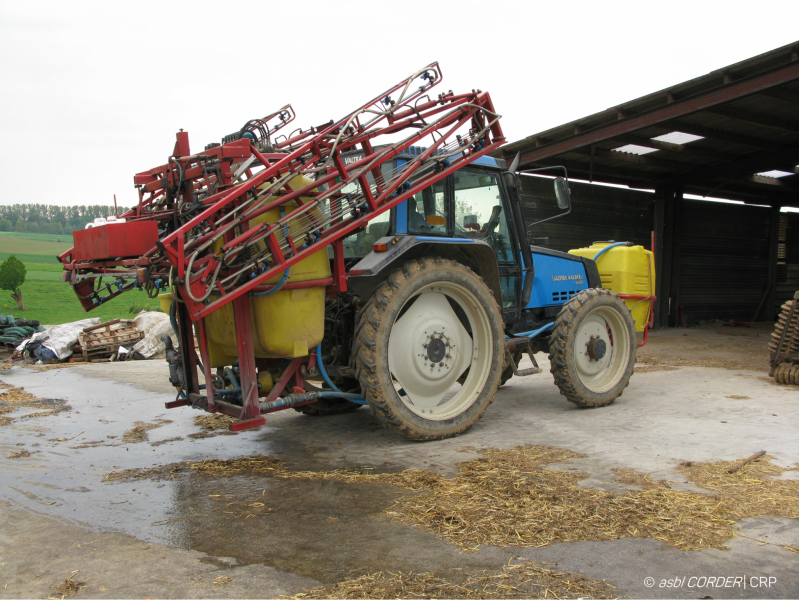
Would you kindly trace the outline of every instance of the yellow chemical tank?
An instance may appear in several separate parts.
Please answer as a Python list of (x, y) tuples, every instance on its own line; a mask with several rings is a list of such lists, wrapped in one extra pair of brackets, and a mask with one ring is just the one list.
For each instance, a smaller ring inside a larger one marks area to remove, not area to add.
[[(640, 298), (624, 299), (632, 313), (636, 326), (636, 331), (643, 332), (648, 322), (652, 300), (647, 298), (655, 297), (655, 265), (653, 253), (640, 246), (625, 246), (621, 245), (607, 250), (597, 260), (602, 288), (608, 289), (620, 295), (632, 295)], [(572, 250), (568, 253), (593, 259), (604, 248), (614, 242), (596, 242), (589, 247)]]
[[(268, 296), (250, 298), (255, 356), (259, 358), (290, 358), (308, 355), (310, 350), (323, 340), (324, 327), (325, 286), (313, 287), (278, 291)], [(232, 305), (229, 304), (205, 317), (204, 322), (209, 342), (209, 360), (212, 368), (232, 364), (238, 358), (236, 330)], [(331, 274), (327, 248), (323, 248), (292, 267), (287, 283), (329, 278)], [(296, 202), (289, 202), (250, 221), (249, 228), (264, 222), (274, 223), (297, 207)], [(312, 183), (310, 179), (299, 176), (290, 182), (291, 189), (298, 189)], [(301, 227), (292, 225), (288, 230), (295, 239), (302, 239)], [(323, 213), (316, 207), (310, 213), (320, 221)], [(278, 284), (283, 274), (268, 280), (268, 284)], [(217, 250), (222, 244), (221, 239), (213, 250)], [(303, 197), (304, 202), (312, 199)]]

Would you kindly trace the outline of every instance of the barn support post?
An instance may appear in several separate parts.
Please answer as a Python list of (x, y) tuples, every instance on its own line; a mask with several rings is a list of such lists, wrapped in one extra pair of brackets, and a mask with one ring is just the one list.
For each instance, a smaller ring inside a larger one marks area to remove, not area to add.
[(680, 280), (682, 245), (681, 238), (684, 227), (684, 205), (683, 192), (681, 188), (674, 189), (671, 203), (672, 207), (671, 250), (668, 255), (671, 262), (669, 270), (670, 281), (669, 292), (669, 300), (668, 327), (682, 327), (680, 312)]
[(765, 305), (758, 316), (758, 320), (762, 320), (770, 322), (774, 320), (776, 315), (777, 289), (777, 270), (779, 239), (780, 217), (781, 217), (780, 206), (772, 206), (770, 213), (769, 246), (769, 252), (767, 278), (768, 291), (765, 295)]
[(669, 308), (669, 301), (671, 290), (671, 272), (674, 232), (674, 188), (670, 186), (664, 186), (656, 189), (655, 194), (654, 217), (655, 245), (656, 287), (656, 295), (658, 299), (655, 306), (654, 325), (655, 329), (668, 326)]

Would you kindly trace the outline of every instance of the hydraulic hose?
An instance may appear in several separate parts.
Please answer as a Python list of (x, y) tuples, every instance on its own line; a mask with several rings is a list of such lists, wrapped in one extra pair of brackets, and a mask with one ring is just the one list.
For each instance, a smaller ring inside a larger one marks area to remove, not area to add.
[(268, 296), (275, 293), (281, 289), (285, 284), (290, 276), (291, 268), (289, 267), (284, 273), (281, 279), (276, 286), (269, 290), (262, 292), (248, 294), (252, 297), (263, 297)]
[(602, 255), (609, 250), (615, 247), (620, 246), (628, 246), (632, 244), (629, 242), (615, 242), (603, 248), (593, 257), (595, 263), (599, 258)]
[(554, 321), (538, 329), (522, 333), (514, 334), (514, 337), (528, 337), (532, 339), (536, 337), (540, 334), (550, 329), (554, 326)]
[(342, 398), (355, 403), (361, 403), (358, 399), (362, 397), (357, 394), (353, 394), (338, 392), (331, 392), (323, 391), (321, 392), (315, 392), (293, 393), (271, 402), (265, 402), (260, 404), (260, 412), (264, 413), (283, 408), (293, 407), (314, 402), (321, 398), (329, 397), (336, 398)]
[(327, 373), (322, 362), (321, 343), (316, 346), (317, 363), (319, 370), (324, 380), (333, 391), (334, 392), (320, 392), (324, 394), (329, 394), (329, 396), (320, 396), (323, 397), (339, 397), (358, 404), (367, 404), (362, 395), (344, 393), (332, 382)]

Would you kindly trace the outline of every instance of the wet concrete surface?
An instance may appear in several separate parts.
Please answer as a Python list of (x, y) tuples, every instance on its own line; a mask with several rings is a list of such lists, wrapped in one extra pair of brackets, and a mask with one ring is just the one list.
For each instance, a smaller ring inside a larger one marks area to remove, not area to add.
[[(554, 545), (536, 549), (486, 547), (469, 554), (427, 532), (388, 520), (384, 513), (394, 499), (409, 492), (388, 486), (242, 475), (221, 478), (188, 476), (166, 481), (102, 482), (107, 472), (209, 458), (231, 458), (264, 454), (284, 459), (289, 470), (323, 470), (368, 467), (372, 473), (421, 467), (449, 475), (484, 448), (510, 448), (525, 444), (550, 444), (586, 454), (554, 467), (590, 472), (581, 485), (619, 492), (625, 489), (611, 472), (614, 467), (632, 468), (672, 482), (675, 488), (696, 489), (675, 470), (681, 460), (708, 461), (742, 458), (764, 448), (784, 468), (799, 462), (799, 388), (776, 386), (762, 372), (693, 368), (637, 374), (619, 401), (601, 410), (579, 410), (564, 400), (550, 381), (544, 356), (539, 356), (544, 375), (512, 380), (501, 390), (484, 418), (470, 432), (457, 438), (421, 444), (407, 441), (380, 427), (366, 408), (344, 415), (314, 419), (288, 410), (268, 416), (269, 426), (236, 434), (193, 439), (195, 410), (164, 410), (164, 402), (173, 399), (161, 361), (96, 365), (39, 372), (17, 368), (0, 373), (1, 380), (43, 398), (64, 398), (72, 410), (42, 418), (18, 419), (0, 430), (0, 516), (4, 525), (0, 531), (0, 597), (41, 596), (44, 584), (55, 585), (76, 569), (97, 574), (80, 596), (259, 597), (301, 592), (303, 588), (380, 570), (433, 571), (442, 577), (463, 566), (497, 568), (516, 555), (559, 564), (559, 568), (615, 581), (621, 593), (640, 597), (698, 597), (696, 588), (647, 588), (643, 578), (687, 575), (772, 576), (778, 580), (768, 588), (706, 592), (715, 597), (799, 597), (798, 556), (775, 545), (735, 537), (727, 551), (684, 552), (654, 540), (625, 540)], [(797, 521), (762, 518), (738, 524), (751, 537), (799, 545)], [(159, 419), (172, 421), (148, 431), (148, 442), (122, 443), (122, 436), (137, 420), (156, 424)], [(228, 586), (212, 585), (212, 578), (222, 574), (234, 579)], [(74, 547), (95, 539), (100, 551)], [(24, 448), (31, 456), (11, 459), (7, 456)], [(262, 503), (253, 517), (252, 503)]]

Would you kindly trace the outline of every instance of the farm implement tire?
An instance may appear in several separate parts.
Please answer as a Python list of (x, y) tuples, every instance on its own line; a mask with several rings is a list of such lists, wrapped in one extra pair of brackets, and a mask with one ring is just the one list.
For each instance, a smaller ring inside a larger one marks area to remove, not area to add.
[(491, 291), (479, 276), (468, 268), (454, 261), (437, 258), (424, 258), (408, 262), (391, 274), (376, 290), (361, 311), (355, 342), (356, 370), (364, 396), (379, 420), (405, 437), (418, 440), (431, 440), (455, 436), (467, 430), (479, 420), (494, 397), (504, 366), (504, 337), (501, 313)]
[(582, 407), (598, 407), (608, 405), (620, 396), (629, 383), (635, 365), (637, 346), (634, 321), (626, 304), (613, 292), (603, 289), (586, 289), (573, 296), (562, 308), (556, 320), (550, 340), (550, 352), (551, 372), (560, 391), (569, 401)]

